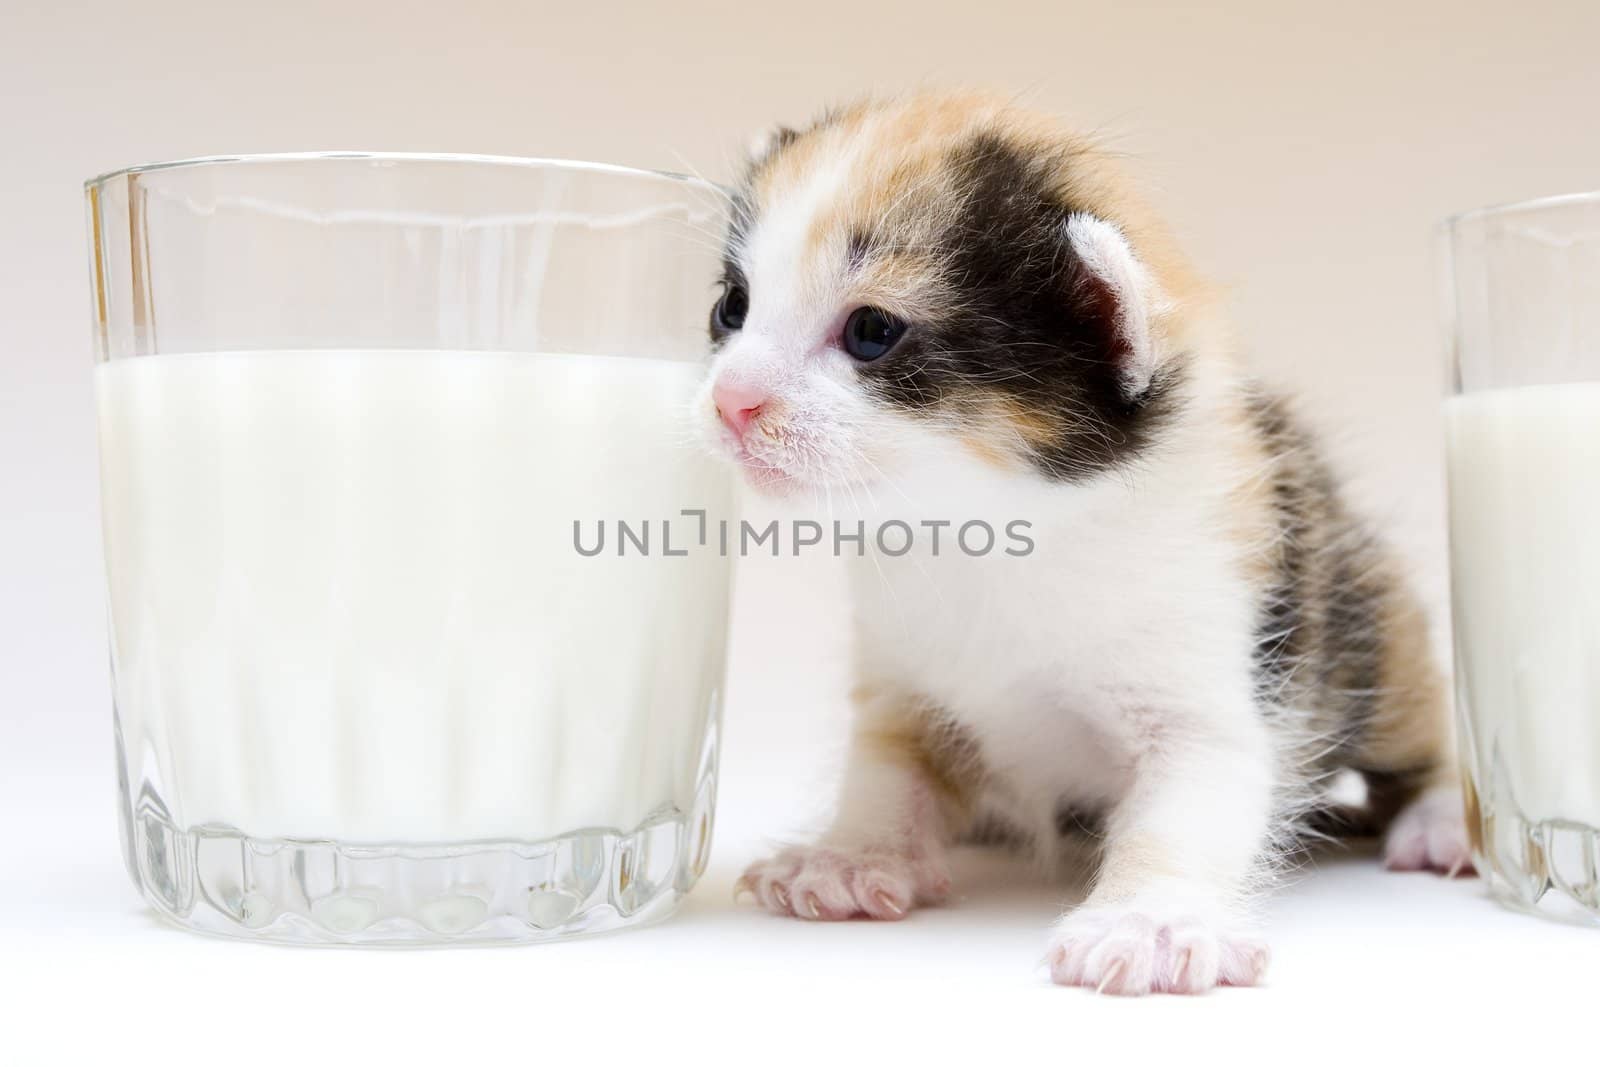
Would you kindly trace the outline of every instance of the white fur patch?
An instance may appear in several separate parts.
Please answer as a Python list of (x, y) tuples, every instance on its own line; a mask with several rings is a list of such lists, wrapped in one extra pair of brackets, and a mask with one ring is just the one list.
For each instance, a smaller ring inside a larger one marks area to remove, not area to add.
[(807, 256), (808, 237), (817, 218), (841, 197), (859, 163), (854, 149), (818, 159), (812, 169), (763, 212), (733, 252), (748, 282), (752, 302), (744, 326), (717, 354), (698, 404), (702, 431), (713, 445), (722, 435), (710, 398), (711, 383), (719, 377), (741, 382), (771, 397), (759, 426), (744, 436), (742, 456), (746, 462), (783, 472), (794, 484), (822, 492), (873, 478), (889, 465), (903, 418), (874, 404), (859, 386), (850, 357), (837, 347), (844, 317), (852, 309), (842, 244), (835, 255)]

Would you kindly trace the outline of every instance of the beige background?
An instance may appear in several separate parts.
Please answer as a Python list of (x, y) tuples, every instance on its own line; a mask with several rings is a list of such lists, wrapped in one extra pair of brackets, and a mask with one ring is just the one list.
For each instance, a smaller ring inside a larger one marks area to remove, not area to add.
[[(1112, 135), (1149, 179), (1197, 259), (1233, 287), (1241, 333), (1264, 372), (1303, 393), (1322, 422), (1340, 428), (1340, 451), (1367, 501), (1411, 551), (1430, 599), (1442, 599), (1438, 402), (1441, 372), (1432, 238), (1444, 215), (1484, 203), (1600, 187), (1594, 104), (1600, 97), (1600, 4), (1587, 0), (1369, 2), (1061, 3), (985, 0), (971, 3), (635, 4), (285, 0), (276, 3), (0, 1), (0, 552), (0, 754), (22, 774), (84, 774), (109, 786), (109, 741), (79, 182), (93, 173), (134, 162), (215, 153), (352, 148), (578, 156), (724, 176), (750, 132), (866, 90), (967, 82), (1006, 89)], [(729, 723), (728, 801), (774, 776), (790, 782), (819, 773), (839, 706), (839, 587), (769, 563), (743, 575)]]

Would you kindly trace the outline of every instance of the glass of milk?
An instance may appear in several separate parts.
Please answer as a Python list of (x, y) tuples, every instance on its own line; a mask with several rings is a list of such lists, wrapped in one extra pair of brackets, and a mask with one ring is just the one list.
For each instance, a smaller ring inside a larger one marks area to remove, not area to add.
[(196, 930), (275, 941), (385, 943), (537, 940), (640, 923), (666, 914), (704, 869), (711, 831), (730, 566), (702, 530), (730, 512), (730, 476), (693, 443), (688, 412), (702, 369), (705, 317), (726, 204), (715, 186), (680, 176), (569, 162), (411, 155), (333, 154), (204, 159), (123, 170), (87, 183), (99, 437), (122, 832), (129, 873), (160, 914)]
[(1523, 910), (1600, 922), (1600, 193), (1551, 199), (1469, 213), (1447, 224), (1454, 306), (1453, 393), (1446, 403), (1456, 680), (1469, 816), (1478, 867), (1496, 897)]

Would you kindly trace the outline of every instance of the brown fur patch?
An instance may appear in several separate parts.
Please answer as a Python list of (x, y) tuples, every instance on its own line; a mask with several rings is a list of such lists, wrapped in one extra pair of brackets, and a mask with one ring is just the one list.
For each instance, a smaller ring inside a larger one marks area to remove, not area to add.
[(961, 439), (966, 450), (984, 464), (999, 470), (1008, 471), (1015, 468), (1016, 461), (1012, 453), (988, 439), (976, 434), (965, 434)]
[(979, 394), (970, 405), (978, 409), (973, 411), (972, 428), (961, 429), (960, 439), (969, 452), (988, 465), (1000, 470), (1012, 471), (1018, 467), (1018, 446), (1039, 449), (1053, 448), (1061, 442), (1059, 428), (1046, 417), (1002, 395), (992, 394)]
[(1363, 747), (1364, 757), (1374, 765), (1388, 769), (1434, 767), (1423, 785), (1445, 784), (1454, 781), (1451, 723), (1444, 679), (1434, 660), (1426, 615), (1410, 590), (1397, 580), (1391, 584), (1381, 610), (1379, 625), (1383, 637), (1379, 672), (1380, 684), (1384, 697), (1370, 725), (1367, 743)]
[(853, 741), (859, 750), (885, 762), (911, 769), (935, 791), (950, 826), (957, 831), (969, 822), (984, 774), (976, 740), (953, 720), (922, 700), (896, 695), (898, 691), (871, 684), (858, 685), (852, 694), (857, 711)]

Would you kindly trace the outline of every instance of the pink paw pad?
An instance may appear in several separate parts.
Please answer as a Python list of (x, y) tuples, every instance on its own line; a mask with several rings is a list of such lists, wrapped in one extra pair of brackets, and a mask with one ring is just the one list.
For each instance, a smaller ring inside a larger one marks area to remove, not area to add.
[(1399, 871), (1433, 870), (1451, 876), (1475, 873), (1460, 794), (1454, 787), (1441, 787), (1425, 793), (1399, 814), (1389, 829), (1384, 842), (1384, 862), (1387, 869)]
[(1220, 985), (1250, 986), (1258, 983), (1265, 972), (1270, 954), (1262, 941), (1192, 917), (1166, 918), (1132, 909), (1089, 909), (1072, 913), (1057, 923), (1046, 958), (1053, 982), (1063, 985), (1087, 987), (1106, 994), (1139, 995), (1150, 993), (1200, 994)]
[(938, 903), (949, 891), (949, 879), (942, 867), (925, 860), (915, 860), (891, 851), (812, 846), (787, 848), (772, 858), (751, 865), (736, 884), (736, 893), (751, 892), (768, 911), (810, 920), (842, 920), (860, 917), (884, 920), (900, 920), (919, 904)]

